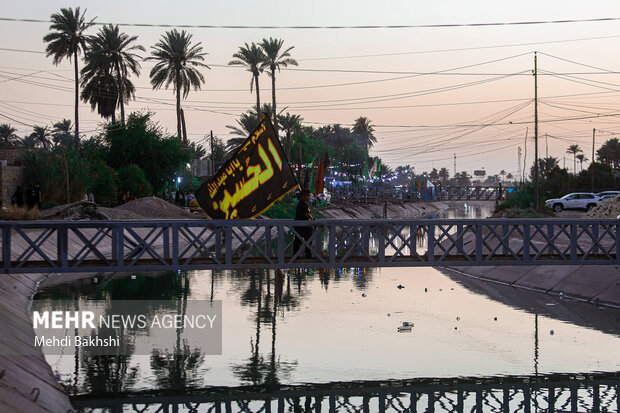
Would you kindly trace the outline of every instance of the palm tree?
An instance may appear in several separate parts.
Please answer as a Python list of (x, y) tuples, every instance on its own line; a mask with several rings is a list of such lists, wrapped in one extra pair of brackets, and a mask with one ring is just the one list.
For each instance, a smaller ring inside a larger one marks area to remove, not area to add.
[[(137, 40), (137, 36), (129, 36), (125, 33), (120, 32), (118, 25), (111, 25), (102, 26), (96, 36), (88, 38), (89, 47), (85, 54), (86, 65), (82, 70), (82, 81), (85, 86), (93, 81), (97, 87), (104, 79), (113, 85), (113, 90), (105, 89), (85, 88), (82, 94), (82, 99), (91, 103), (91, 107), (99, 106), (99, 100), (102, 99), (103, 107), (109, 109), (109, 105), (104, 102), (112, 102), (112, 116), (118, 103), (120, 107), (121, 123), (125, 124), (124, 104), (135, 95), (135, 88), (128, 75), (132, 73), (139, 77), (140, 72), (139, 55), (135, 51), (145, 51), (144, 46), (131, 44)], [(103, 117), (110, 112), (100, 108), (99, 112)], [(88, 91), (88, 96), (84, 95)]]
[(31, 140), (35, 143), (35, 146), (39, 145), (46, 148), (51, 145), (51, 132), (47, 126), (43, 127), (39, 126), (34, 126), (33, 131), (30, 135)]
[(367, 152), (369, 148), (378, 141), (374, 135), (374, 126), (370, 123), (372, 122), (369, 118), (365, 117), (360, 117), (355, 120), (353, 128), (353, 133), (358, 134), (360, 138), (361, 142)]
[(292, 140), (292, 134), (296, 133), (301, 131), (301, 125), (303, 118), (299, 115), (291, 114), (287, 112), (285, 115), (278, 116), (279, 123), (280, 123), (285, 134), (283, 145), (288, 158), (289, 160), (291, 156)]
[(181, 89), (183, 89), (183, 98), (187, 97), (192, 86), (197, 91), (206, 80), (197, 68), (202, 67), (211, 68), (203, 63), (206, 52), (202, 52), (203, 49), (200, 42), (194, 45), (191, 44), (192, 35), (184, 31), (179, 33), (175, 28), (171, 31), (167, 31), (156, 45), (151, 47), (153, 50), (150, 57), (145, 60), (153, 60), (157, 62), (150, 72), (151, 84), (154, 89), (158, 89), (164, 85), (166, 89), (172, 84), (176, 94), (177, 130), (177, 136), (181, 139)]
[(448, 180), (449, 178), (449, 170), (446, 168), (444, 167), (439, 170), (438, 175), (439, 178), (442, 182)]
[[(226, 143), (227, 151), (227, 156), (232, 155), (236, 150), (242, 144), (258, 125), (262, 119), (258, 116), (256, 108), (253, 109), (241, 114), (239, 119), (236, 120), (237, 125), (226, 125), (226, 128), (230, 129), (232, 135), (236, 135), (238, 137), (229, 138)], [(267, 113), (271, 112), (271, 106), (268, 104), (263, 104), (261, 109), (262, 113)]]
[(254, 43), (249, 46), (246, 42), (244, 46), (239, 47), (239, 51), (232, 56), (237, 60), (233, 60), (228, 63), (230, 65), (245, 66), (252, 74), (252, 79), (250, 84), (252, 93), (253, 87), (255, 83), (257, 103), (256, 106), (259, 110), (258, 119), (262, 119), (262, 114), (260, 108), (259, 76), (263, 69), (263, 64), (265, 60), (265, 55), (262, 49)]
[(64, 120), (54, 123), (53, 126), (52, 137), (55, 145), (69, 145), (73, 140), (73, 135), (71, 134), (72, 124), (69, 119), (62, 119)]
[(52, 56), (54, 65), (60, 64), (63, 59), (73, 60), (74, 64), (75, 84), (75, 147), (77, 148), (79, 144), (79, 116), (78, 112), (79, 98), (79, 83), (78, 54), (86, 48), (86, 38), (85, 31), (94, 24), (94, 19), (88, 22), (85, 19), (85, 11), (81, 14), (79, 6), (74, 10), (71, 8), (62, 8), (59, 13), (55, 13), (51, 15), (51, 19), (52, 23), (50, 27), (51, 32), (46, 35), (43, 39), (47, 43), (46, 52), (47, 57)]
[(577, 158), (580, 162), (580, 170), (583, 171), (583, 162), (589, 161), (588, 160), (588, 159), (583, 153), (579, 153), (581, 154), (576, 155), (576, 160)]
[(573, 172), (576, 176), (576, 154), (582, 152), (582, 149), (576, 144), (574, 144), (569, 146), (566, 152), (568, 154), (572, 154), (574, 158), (574, 167)]
[(14, 144), (19, 138), (16, 134), (17, 130), (8, 124), (0, 124), (0, 145), (6, 146), (10, 146)]
[(232, 155), (237, 149), (244, 142), (254, 129), (258, 123), (259, 119), (255, 111), (249, 111), (240, 115), (240, 118), (236, 120), (237, 125), (226, 125), (226, 128), (230, 129), (232, 135), (236, 135), (238, 137), (229, 138), (226, 144), (227, 150), (227, 156)]
[(279, 72), (281, 68), (285, 68), (289, 65), (296, 66), (298, 65), (297, 61), (292, 58), (289, 53), (294, 47), (293, 45), (282, 52), (283, 40), (271, 38), (268, 39), (264, 39), (260, 45), (265, 55), (263, 64), (261, 66), (268, 69), (268, 73), (272, 80), (272, 118), (274, 121), (274, 127), (277, 137), (278, 129), (278, 123), (276, 107), (276, 78), (275, 74), (276, 70)]

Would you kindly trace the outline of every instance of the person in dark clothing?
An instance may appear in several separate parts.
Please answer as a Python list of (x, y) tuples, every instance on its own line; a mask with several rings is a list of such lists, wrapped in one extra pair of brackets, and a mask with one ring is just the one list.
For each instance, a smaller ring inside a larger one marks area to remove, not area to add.
[(41, 210), (42, 202), (42, 191), (39, 183), (37, 182), (34, 187), (33, 190), (33, 195), (35, 203), (39, 210)]
[(14, 206), (18, 207), (22, 207), (24, 203), (24, 195), (21, 186), (18, 186), (13, 195), (11, 199), (11, 204)]
[[(313, 219), (312, 215), (308, 206), (308, 202), (310, 199), (310, 191), (304, 188), (299, 195), (299, 200), (296, 209), (295, 220), (308, 220)], [(303, 243), (300, 237), (303, 237), (304, 240), (309, 240), (312, 234), (312, 227), (308, 226), (300, 227), (294, 227), (294, 230), (300, 235), (296, 235), (293, 247), (294, 255), (300, 249)], [(312, 256), (311, 250), (306, 245), (305, 250), (305, 258), (311, 258)]]
[(33, 208), (36, 202), (35, 194), (34, 189), (32, 185), (29, 185), (26, 191), (26, 206), (29, 208)]

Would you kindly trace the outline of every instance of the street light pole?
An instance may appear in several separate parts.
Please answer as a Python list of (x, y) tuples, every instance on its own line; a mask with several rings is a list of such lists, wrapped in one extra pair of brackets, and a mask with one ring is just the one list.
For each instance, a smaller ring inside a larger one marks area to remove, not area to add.
[(534, 102), (535, 116), (535, 129), (534, 138), (535, 142), (534, 165), (534, 182), (535, 192), (534, 197), (535, 207), (536, 211), (539, 207), (539, 176), (538, 153), (538, 115), (537, 82), (537, 54), (538, 53), (534, 52), (534, 64), (535, 96)]

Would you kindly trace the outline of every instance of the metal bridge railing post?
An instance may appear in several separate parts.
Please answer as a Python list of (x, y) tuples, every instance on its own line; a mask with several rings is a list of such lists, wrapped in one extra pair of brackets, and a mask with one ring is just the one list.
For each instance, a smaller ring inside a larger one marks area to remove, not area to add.
[(476, 242), (475, 253), (476, 257), (475, 259), (477, 263), (483, 263), (482, 250), (483, 245), (482, 240), (482, 230), (483, 224), (476, 224), (475, 227), (475, 231)]
[(68, 268), (68, 229), (65, 225), (57, 228), (57, 259), (60, 266), (64, 268)]
[[(620, 266), (620, 223), (619, 223), (615, 225), (615, 243), (616, 249), (615, 247), (616, 259), (616, 264)], [(618, 397), (619, 408), (620, 406), (620, 397)]]
[(329, 260), (330, 264), (335, 265), (336, 259), (336, 227), (333, 223), (328, 226), (329, 230), (328, 240)]
[(571, 224), (570, 227), (570, 261), (577, 263), (577, 246), (578, 245), (577, 238), (577, 225), (575, 224)]
[(215, 231), (215, 234), (214, 255), (219, 262), (222, 258), (222, 228), (220, 227), (216, 227), (212, 230)]
[(385, 264), (385, 247), (386, 235), (385, 235), (387, 231), (386, 226), (386, 222), (384, 221), (379, 225), (377, 227), (377, 231), (376, 240), (378, 247), (377, 256), (378, 254), (378, 260), (380, 264)]
[(427, 258), (428, 262), (433, 262), (435, 261), (434, 257), (435, 239), (435, 225), (431, 224), (429, 224), (427, 228)]
[(277, 245), (277, 261), (280, 266), (283, 266), (285, 262), (285, 224), (278, 224), (277, 229), (277, 236), (278, 240)]
[(170, 225), (166, 225), (162, 228), (163, 258), (166, 260), (170, 259)]
[(274, 225), (268, 225), (264, 227), (265, 230), (264, 235), (265, 233), (265, 248), (264, 246), (265, 255), (266, 259), (270, 259), (273, 257), (273, 253), (271, 233), (273, 226)]
[(4, 272), (7, 273), (9, 272), (11, 264), (11, 237), (12, 227), (9, 225), (2, 225), (2, 258), (4, 265)]
[(599, 250), (597, 244), (599, 241), (599, 225), (598, 223), (594, 223), (593, 225), (592, 223), (592, 241), (593, 245), (592, 254), (595, 255)]
[(509, 236), (509, 225), (507, 224), (503, 224), (502, 227), (502, 255), (507, 256), (509, 253), (509, 245), (510, 241)]
[(555, 396), (555, 388), (550, 386), (548, 389), (548, 410), (550, 413), (555, 412), (556, 397)]
[(226, 227), (225, 242), (225, 252), (226, 256), (225, 257), (225, 261), (228, 266), (232, 265), (232, 237), (233, 229), (231, 224), (227, 223)]
[(111, 248), (112, 246), (112, 259), (116, 261), (116, 267), (120, 269), (124, 267), (124, 230), (121, 223), (114, 223), (112, 229)]
[(531, 261), (530, 254), (530, 225), (526, 223), (527, 224), (523, 224), (523, 250), (523, 262), (527, 262)]
[(172, 236), (172, 262), (173, 266), (177, 267), (179, 264), (179, 230), (180, 228), (178, 224), (174, 224), (171, 226)]

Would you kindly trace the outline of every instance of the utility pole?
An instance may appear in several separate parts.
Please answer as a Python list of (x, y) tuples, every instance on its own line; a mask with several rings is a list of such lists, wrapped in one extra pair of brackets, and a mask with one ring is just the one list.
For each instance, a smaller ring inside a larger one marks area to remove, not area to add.
[(457, 171), (456, 164), (456, 153), (454, 153), (454, 177), (456, 178)]
[(545, 133), (545, 139), (546, 153), (545, 151), (546, 156), (544, 157), (548, 158), (549, 157), (548, 150), (548, 135), (549, 134)]
[(211, 157), (211, 175), (212, 177), (215, 173), (214, 154), (214, 139), (212, 129), (210, 132), (210, 137)]
[(591, 177), (591, 190), (593, 193), (594, 189), (594, 174), (595, 168), (591, 166), (594, 164), (595, 160), (595, 133), (596, 129), (594, 127), (593, 130), (593, 137), (592, 152), (590, 173)]
[(593, 163), (595, 160), (595, 134), (596, 130), (597, 129), (593, 128), (593, 138), (592, 155), (591, 162)]
[(521, 167), (521, 160), (522, 152), (521, 147), (518, 147), (518, 167), (517, 169), (520, 181), (523, 183), (523, 177)]
[(535, 98), (534, 100), (535, 116), (535, 131), (534, 135), (535, 141), (534, 168), (534, 182), (535, 192), (534, 196), (535, 204), (535, 209), (538, 210), (539, 208), (539, 191), (538, 156), (538, 115), (537, 82), (537, 54), (535, 51), (534, 60)]

